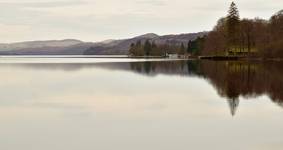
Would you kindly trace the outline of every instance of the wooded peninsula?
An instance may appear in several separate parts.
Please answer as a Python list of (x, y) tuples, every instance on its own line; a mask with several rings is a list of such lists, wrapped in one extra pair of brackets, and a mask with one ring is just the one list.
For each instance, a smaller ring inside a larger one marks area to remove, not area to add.
[(205, 35), (189, 41), (187, 43), (175, 44), (170, 44), (170, 41), (159, 45), (152, 40), (138, 41), (136, 43), (132, 43), (129, 50), (129, 55), (133, 57), (142, 56), (162, 56), (166, 57), (170, 54), (175, 54), (182, 58), (203, 56), (208, 57), (233, 57), (256, 58), (262, 58), (266, 59), (271, 58), (283, 58), (283, 9), (275, 14), (268, 20), (257, 18), (253, 19), (241, 18), (236, 4), (232, 1), (227, 16), (219, 19), (215, 27)]

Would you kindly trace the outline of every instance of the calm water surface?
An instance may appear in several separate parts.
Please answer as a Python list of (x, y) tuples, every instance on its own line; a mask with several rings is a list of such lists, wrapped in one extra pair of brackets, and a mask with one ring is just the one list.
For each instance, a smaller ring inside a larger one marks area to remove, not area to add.
[(218, 150), (283, 150), (283, 71), (281, 62), (250, 62), (178, 61), (145, 60), (79, 58), (75, 59), (49, 58), (42, 59), (30, 58), (6, 58), (0, 62), (0, 92), (0, 150), (7, 150), (156, 150), (186, 150), (190, 149), (199, 150), (213, 149)]

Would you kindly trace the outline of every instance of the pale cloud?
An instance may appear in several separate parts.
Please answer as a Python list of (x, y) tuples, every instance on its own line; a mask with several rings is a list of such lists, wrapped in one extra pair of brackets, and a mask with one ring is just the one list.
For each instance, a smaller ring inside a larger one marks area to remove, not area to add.
[[(11, 25), (10, 31), (29, 34), (25, 36), (19, 36), (13, 33), (7, 37), (0, 37), (0, 42), (11, 41), (37, 40), (52, 39), (75, 38), (88, 41), (98, 41), (110, 38), (125, 38), (149, 32), (154, 32), (158, 34), (164, 34), (206, 31), (211, 29), (219, 18), (226, 15), (230, 2), (223, 0), (216, 0), (212, 1), (204, 0), (176, 0), (173, 2), (169, 0), (79, 0), (4, 0), (0, 1), (1, 14), (0, 15), (0, 24)], [(252, 18), (257, 17), (268, 18), (273, 14), (281, 9), (283, 2), (274, 0), (270, 1), (258, 0), (236, 0), (239, 7), (241, 17), (246, 18)], [(24, 26), (30, 31), (23, 31), (19, 32), (18, 26)]]

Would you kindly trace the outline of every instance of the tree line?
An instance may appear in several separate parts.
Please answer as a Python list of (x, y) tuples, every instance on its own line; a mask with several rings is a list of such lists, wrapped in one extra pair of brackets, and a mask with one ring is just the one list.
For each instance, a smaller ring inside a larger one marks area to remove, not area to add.
[(233, 1), (228, 12), (228, 16), (222, 18), (218, 20), (217, 24), (211, 32), (206, 36), (203, 48), (201, 51), (201, 55), (240, 55), (254, 57), (283, 57), (283, 10), (278, 12), (274, 15), (268, 20), (258, 18), (252, 19), (241, 19), (236, 5)]
[(146, 39), (143, 43), (141, 40), (139, 40), (135, 43), (130, 44), (129, 55), (134, 56), (165, 56), (168, 54), (188, 55), (192, 55), (191, 56), (200, 54), (200, 50), (203, 49), (205, 37), (198, 37), (197, 39), (193, 40), (189, 40), (188, 43), (184, 44), (185, 43), (177, 43), (173, 44), (169, 41), (164, 42), (166, 43), (160, 44), (156, 44), (155, 41), (147, 40)]
[(147, 40), (143, 43), (139, 41), (135, 43), (132, 43), (129, 51), (130, 55), (135, 56), (164, 56), (168, 53), (172, 53), (182, 55), (196, 56), (201, 55), (206, 56), (210, 55), (215, 56), (242, 56), (251, 57), (274, 58), (276, 57), (281, 58), (283, 57), (283, 10), (280, 11), (273, 15), (270, 19), (266, 20), (258, 18), (252, 19), (246, 19), (248, 18), (241, 19), (239, 14), (239, 10), (234, 2), (232, 2), (229, 9), (227, 16), (219, 19), (215, 27), (206, 36), (200, 37), (194, 40), (179, 44), (171, 44), (169, 41), (164, 44), (157, 44), (153, 41)]

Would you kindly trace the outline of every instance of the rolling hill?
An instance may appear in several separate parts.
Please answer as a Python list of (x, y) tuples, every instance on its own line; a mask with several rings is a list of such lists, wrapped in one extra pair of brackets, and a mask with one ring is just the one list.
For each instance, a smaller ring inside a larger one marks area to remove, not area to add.
[(108, 40), (101, 42), (83, 42), (79, 40), (69, 39), (63, 40), (41, 41), (36, 41), (16, 43), (0, 44), (0, 55), (127, 55), (129, 47), (131, 43), (134, 43), (140, 40), (143, 42), (148, 39), (149, 40), (155, 41), (155, 43), (160, 44), (168, 43), (173, 44), (187, 43), (189, 40), (193, 40), (197, 38), (197, 37), (201, 37), (207, 34), (206, 32), (200, 32), (198, 33), (193, 33), (173, 35), (168, 35), (160, 36), (154, 33), (150, 33), (135, 37), (127, 39), (115, 40)]

